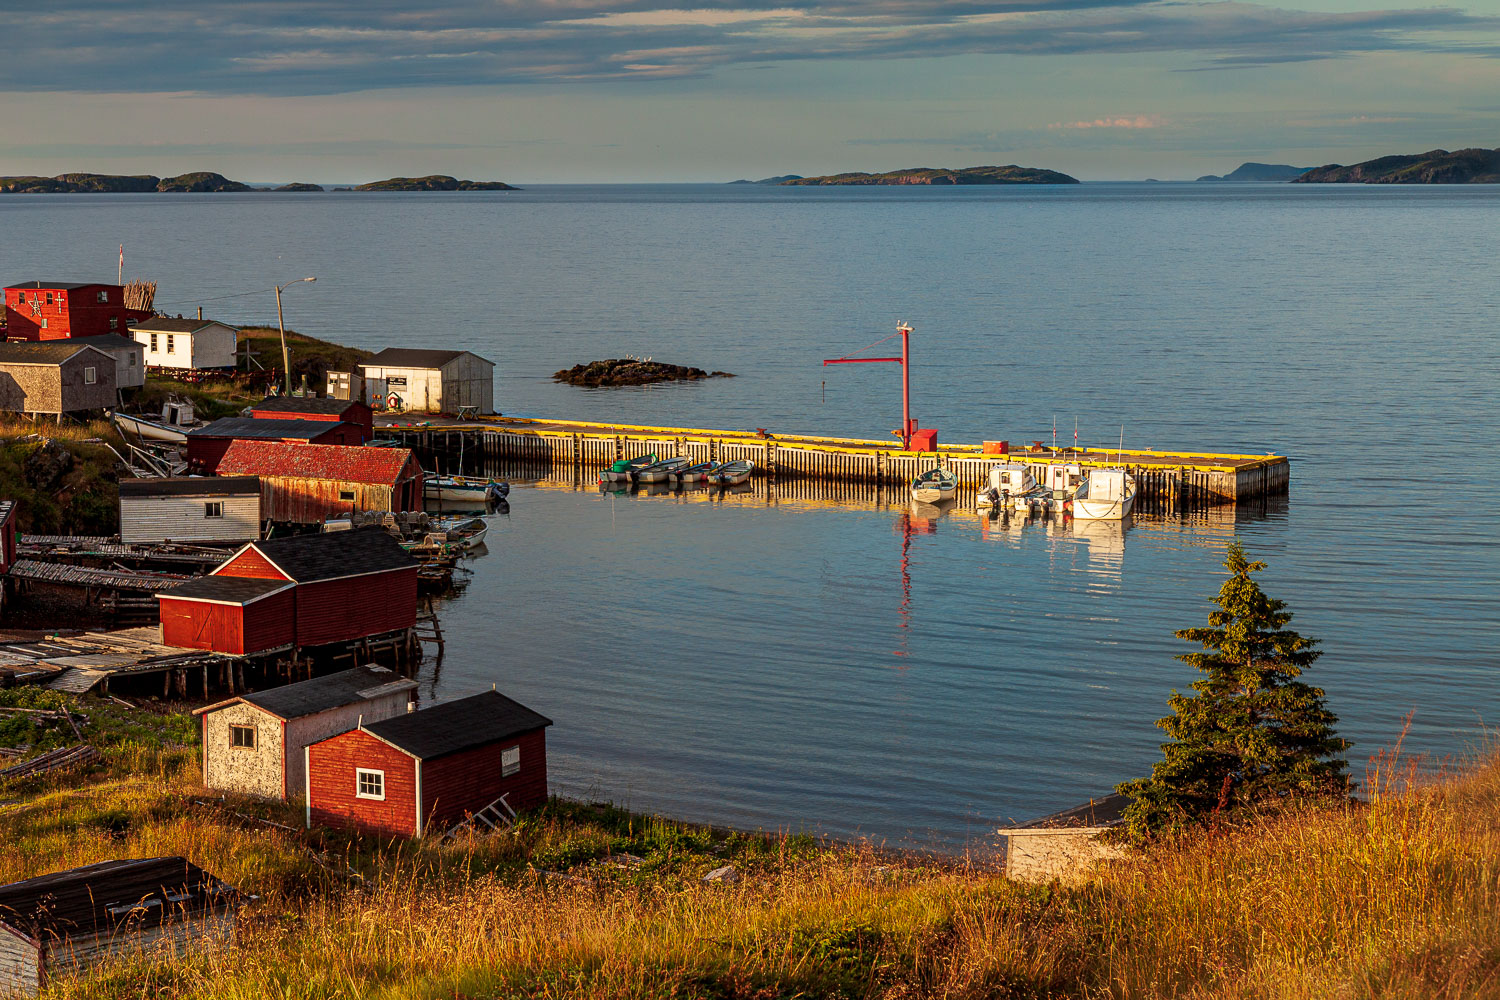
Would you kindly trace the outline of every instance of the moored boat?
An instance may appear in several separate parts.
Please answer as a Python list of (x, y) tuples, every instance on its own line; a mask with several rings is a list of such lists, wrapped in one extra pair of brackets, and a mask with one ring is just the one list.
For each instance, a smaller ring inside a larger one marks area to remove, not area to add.
[(1046, 492), (1048, 506), (1054, 512), (1063, 512), (1084, 478), (1084, 473), (1081, 465), (1074, 463), (1057, 465), (1047, 465), (1044, 470), (1042, 488)]
[(653, 483), (665, 481), (690, 465), (692, 459), (684, 457), (675, 457), (662, 460), (638, 469), (635, 473), (635, 481), (642, 483)]
[(911, 483), (911, 493), (914, 500), (924, 503), (938, 503), (952, 498), (956, 495), (958, 484), (956, 475), (947, 469), (935, 468), (919, 474)]
[(421, 540), (410, 543), (404, 543), (403, 547), (413, 551), (452, 550), (470, 550), (482, 543), (487, 533), (488, 524), (482, 518), (471, 518), (462, 520), (440, 524), (437, 529), (426, 533)]
[(628, 482), (633, 480), (636, 472), (655, 463), (658, 459), (654, 453), (631, 458), (618, 460), (600, 475), (600, 482)]
[(485, 477), (473, 477), (428, 473), (424, 478), (424, 498), (447, 501), (484, 501), (505, 499), (510, 489), (509, 484), (503, 481)]
[(674, 474), (674, 478), (681, 482), (686, 483), (702, 482), (707, 480), (709, 474), (717, 468), (717, 464), (712, 462), (705, 462), (689, 466)]
[(723, 463), (715, 470), (708, 474), (708, 480), (717, 485), (738, 485), (747, 482), (753, 473), (754, 467), (753, 461), (747, 460), (735, 460)]
[(989, 486), (978, 494), (977, 503), (978, 507), (1014, 507), (1016, 498), (1032, 493), (1038, 486), (1028, 467), (1017, 464), (1000, 464), (992, 467), (989, 472)]
[(1071, 500), (1072, 516), (1077, 520), (1122, 520), (1131, 515), (1136, 493), (1134, 479), (1123, 469), (1093, 469), (1078, 487)]

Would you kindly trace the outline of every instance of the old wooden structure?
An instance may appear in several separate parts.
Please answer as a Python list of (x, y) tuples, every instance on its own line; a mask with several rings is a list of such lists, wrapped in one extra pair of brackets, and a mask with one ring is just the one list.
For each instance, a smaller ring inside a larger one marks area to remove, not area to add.
[(365, 403), (358, 400), (339, 399), (308, 396), (275, 396), (266, 398), (251, 407), (253, 417), (261, 419), (273, 419), (342, 422), (360, 427), (360, 444), (367, 443), (373, 436), (373, 410)]
[(149, 316), (151, 311), (126, 307), (124, 286), (115, 285), (34, 280), (7, 287), (4, 294), (8, 338), (35, 341), (125, 333), (131, 323)]
[(467, 351), (401, 348), (388, 348), (360, 364), (365, 401), (381, 404), (387, 409), (411, 412), (459, 414), (466, 411), (482, 414), (494, 413), (493, 381), (495, 364)]
[(38, 342), (0, 341), (0, 410), (60, 417), (66, 413), (103, 409), (117, 405), (115, 360), (111, 355), (93, 347), (64, 340)]
[(32, 878), (0, 886), (0, 996), (33, 997), (60, 976), (79, 974), (112, 957), (169, 950), (180, 955), (192, 947), (232, 942), (241, 898), (238, 891), (179, 856), (108, 861)]
[(237, 329), (216, 321), (203, 319), (201, 315), (196, 319), (152, 317), (133, 322), (129, 326), (130, 335), (145, 349), (145, 365), (153, 369), (168, 371), (233, 371), (236, 367)]
[(1084, 876), (1098, 863), (1121, 855), (1122, 849), (1102, 838), (1104, 834), (1120, 824), (1129, 799), (1116, 792), (1080, 806), (1052, 814), (1018, 827), (1002, 828), (998, 832), (1005, 840), (1005, 875), (1014, 880), (1046, 884), (1055, 880), (1074, 881)]
[(551, 720), (492, 690), (359, 727), (310, 745), (306, 750), (308, 783), (307, 823), (363, 830), (388, 836), (415, 837), (476, 815), (489, 825), (509, 821), (518, 811), (543, 805), (547, 798), (545, 730)]
[(118, 334), (105, 334), (93, 336), (70, 338), (70, 343), (93, 347), (115, 358), (115, 379), (117, 390), (128, 390), (143, 387), (145, 382), (145, 369), (142, 346), (134, 341)]
[(193, 710), (201, 720), (203, 782), (206, 787), (284, 800), (300, 797), (306, 790), (305, 747), (315, 742), (354, 728), (363, 721), (373, 723), (408, 711), (418, 684), (380, 665), (363, 665), (327, 675), (225, 700)]
[(241, 655), (285, 647), (304, 649), (412, 630), (416, 624), (418, 562), (390, 535), (377, 527), (343, 532), (300, 535), (248, 543), (209, 575), (160, 592), (162, 641), (170, 645)]
[(143, 479), (122, 479), (119, 484), (120, 542), (126, 545), (146, 545), (154, 543), (187, 542), (200, 544), (241, 543), (259, 538), (261, 533), (261, 492), (259, 479), (254, 476), (226, 476)]
[(258, 475), (262, 484), (262, 518), (276, 522), (295, 524), (320, 524), (331, 518), (369, 510), (396, 511), (422, 510), (422, 468), (409, 448), (343, 447), (283, 442), (240, 440), (231, 443), (219, 465), (220, 475)]
[(259, 419), (243, 417), (228, 417), (217, 420), (187, 433), (187, 458), (189, 471), (203, 475), (213, 475), (218, 472), (220, 463), (232, 443), (239, 441), (306, 443), (329, 445), (358, 445), (362, 444), (360, 427), (352, 424), (305, 419)]

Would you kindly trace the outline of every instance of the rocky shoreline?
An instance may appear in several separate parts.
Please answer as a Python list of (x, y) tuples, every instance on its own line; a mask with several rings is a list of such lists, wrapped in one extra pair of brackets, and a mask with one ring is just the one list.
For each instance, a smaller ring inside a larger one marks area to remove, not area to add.
[(630, 358), (595, 361), (555, 372), (553, 381), (590, 388), (640, 385), (671, 381), (693, 381), (711, 378), (736, 377), (731, 373), (720, 371), (709, 372), (704, 369)]

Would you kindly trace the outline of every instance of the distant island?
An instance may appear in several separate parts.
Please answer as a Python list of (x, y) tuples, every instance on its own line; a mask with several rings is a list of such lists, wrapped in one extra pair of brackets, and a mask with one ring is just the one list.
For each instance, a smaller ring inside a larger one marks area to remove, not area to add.
[(1079, 184), (1077, 179), (1059, 172), (1044, 169), (1010, 165), (1006, 166), (982, 166), (958, 169), (914, 168), (875, 174), (859, 172), (789, 179), (781, 182), (782, 186), (877, 185), (980, 185), (1019, 184)]
[(416, 178), (397, 177), (355, 186), (351, 190), (358, 191), (513, 191), (518, 189), (502, 182), (481, 182), (469, 180), (459, 180), (451, 176), (443, 175), (430, 175)]
[(228, 192), (245, 192), (255, 190), (248, 185), (227, 179), (221, 174), (210, 172), (193, 172), (166, 178), (148, 175), (113, 175), (86, 173), (68, 173), (51, 178), (34, 176), (0, 177), (0, 193), (136, 193), (159, 192), (173, 193)]
[(321, 185), (309, 183), (299, 183), (287, 183), (271, 190), (278, 192), (322, 192), (325, 190)]
[(1452, 152), (1440, 149), (1418, 154), (1385, 156), (1349, 166), (1334, 164), (1312, 169), (1296, 179), (1296, 183), (1435, 184), (1500, 183), (1500, 149), (1469, 148)]
[(1198, 182), (1264, 183), (1282, 183), (1291, 182), (1307, 172), (1310, 168), (1286, 165), (1246, 162), (1231, 173), (1224, 175), (1207, 175), (1196, 178)]
[(765, 178), (758, 180), (739, 179), (728, 183), (734, 184), (779, 185), (791, 181), (804, 179), (801, 175), (789, 174)]

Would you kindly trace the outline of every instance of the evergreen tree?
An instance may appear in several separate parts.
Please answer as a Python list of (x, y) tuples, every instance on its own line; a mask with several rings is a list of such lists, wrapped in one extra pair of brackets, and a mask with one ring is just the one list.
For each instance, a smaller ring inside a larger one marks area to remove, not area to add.
[(1178, 630), (1175, 636), (1201, 646), (1202, 651), (1177, 656), (1204, 674), (1186, 695), (1174, 690), (1168, 702), (1173, 714), (1156, 723), (1171, 737), (1150, 777), (1119, 784), (1118, 790), (1134, 800), (1124, 812), (1129, 836), (1136, 841), (1218, 817), (1229, 818), (1251, 806), (1302, 795), (1348, 795), (1350, 787), (1343, 755), (1349, 744), (1333, 731), (1337, 718), (1324, 705), (1324, 692), (1297, 679), (1320, 655), (1316, 642), (1286, 627), (1292, 617), (1284, 602), (1267, 597), (1250, 575), (1266, 565), (1248, 560), (1238, 542), (1229, 545), (1225, 565), (1231, 575), (1220, 590), (1208, 626)]

